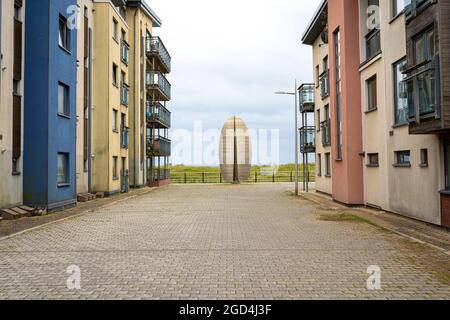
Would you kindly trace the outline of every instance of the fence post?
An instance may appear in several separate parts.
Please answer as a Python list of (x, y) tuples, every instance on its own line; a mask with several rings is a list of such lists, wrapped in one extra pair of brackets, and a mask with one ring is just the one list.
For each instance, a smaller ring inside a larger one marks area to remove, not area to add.
[(275, 182), (275, 172), (273, 172), (273, 177), (272, 178), (274, 184)]
[(290, 171), (290, 181), (292, 184), (293, 180), (293, 173), (294, 172)]
[(222, 184), (222, 173), (220, 173), (220, 184)]
[(257, 171), (256, 173), (255, 171), (255, 183), (258, 183)]
[(203, 171), (202, 176), (202, 182), (204, 185), (205, 181), (205, 174)]
[(184, 176), (184, 183), (187, 184), (187, 174), (185, 171)]

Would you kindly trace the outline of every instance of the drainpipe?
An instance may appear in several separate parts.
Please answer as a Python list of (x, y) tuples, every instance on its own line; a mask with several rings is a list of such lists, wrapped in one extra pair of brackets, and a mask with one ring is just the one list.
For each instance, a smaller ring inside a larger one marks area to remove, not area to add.
[(93, 114), (92, 105), (92, 30), (93, 29), (89, 28), (88, 35), (88, 70), (89, 68), (88, 77), (88, 192), (93, 194), (92, 173), (92, 118)]
[[(144, 156), (142, 175), (143, 179), (142, 181), (145, 186), (146, 182), (146, 166), (147, 166), (145, 153), (146, 151), (146, 98), (144, 93), (146, 89), (145, 82), (145, 62), (146, 52), (142, 55), (141, 64), (141, 89), (142, 87), (141, 96), (144, 99), (141, 99), (141, 126), (140, 131), (145, 130), (142, 132), (141, 147), (145, 149), (141, 151), (141, 155), (143, 152)], [(141, 48), (145, 48), (143, 49), (146, 50), (145, 43), (145, 38), (141, 38)]]
[[(137, 81), (136, 72), (136, 66), (137, 62), (136, 57), (136, 48), (137, 44), (136, 39), (136, 19), (138, 11), (137, 7), (134, 16), (134, 44), (133, 48), (134, 66), (133, 74), (134, 72), (134, 84), (133, 88), (134, 92), (134, 106), (136, 106), (137, 100), (137, 92), (136, 85)], [(133, 148), (134, 158), (133, 157), (134, 165), (133, 171), (134, 181), (134, 186), (136, 189), (137, 185), (137, 164), (140, 162), (136, 162), (136, 158), (137, 140), (136, 136), (137, 122), (137, 114), (136, 109), (135, 107), (134, 114), (134, 128), (133, 132), (134, 138), (134, 150)]]

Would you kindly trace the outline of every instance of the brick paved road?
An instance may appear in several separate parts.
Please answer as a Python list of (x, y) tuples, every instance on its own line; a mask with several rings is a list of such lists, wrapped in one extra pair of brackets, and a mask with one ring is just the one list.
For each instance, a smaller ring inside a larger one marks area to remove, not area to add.
[[(365, 223), (326, 221), (318, 220), (316, 208), (309, 202), (296, 199), (287, 192), (289, 185), (227, 186), (173, 186), (68, 220), (59, 222), (0, 241), (0, 298), (88, 298), (142, 298), (146, 299), (201, 298), (416, 298), (450, 298), (450, 257), (436, 250), (414, 243)], [(374, 292), (366, 289), (367, 269), (368, 265), (379, 265), (382, 270), (382, 290)], [(67, 276), (66, 269), (69, 265), (78, 265), (81, 269), (81, 290), (68, 290), (66, 284)]]

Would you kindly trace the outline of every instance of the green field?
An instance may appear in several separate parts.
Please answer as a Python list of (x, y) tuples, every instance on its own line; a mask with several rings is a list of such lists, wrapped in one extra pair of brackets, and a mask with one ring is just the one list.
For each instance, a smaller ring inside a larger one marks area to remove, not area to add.
[[(219, 183), (223, 182), (221, 176), (219, 167), (191, 166), (177, 165), (171, 167), (171, 178), (174, 183)], [(241, 181), (250, 183), (261, 182), (292, 182), (295, 178), (295, 164), (285, 164), (274, 168), (267, 166), (253, 166), (251, 171), (250, 178), (246, 181)], [(314, 181), (315, 164), (309, 165), (310, 181)], [(300, 182), (303, 178), (303, 166), (301, 164), (299, 168)]]

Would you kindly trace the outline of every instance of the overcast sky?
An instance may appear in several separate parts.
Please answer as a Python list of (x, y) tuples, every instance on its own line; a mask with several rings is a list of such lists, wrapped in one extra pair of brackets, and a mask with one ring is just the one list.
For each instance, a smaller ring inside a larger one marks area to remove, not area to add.
[[(245, 121), (250, 129), (280, 129), (280, 163), (290, 163), (294, 161), (293, 146), (294, 140), (293, 127), (293, 97), (273, 95), (275, 91), (293, 91), (295, 77), (300, 83), (312, 81), (312, 55), (310, 47), (301, 45), (301, 36), (314, 13), (320, 0), (229, 0), (225, 1), (209, 0), (146, 0), (150, 6), (164, 22), (162, 28), (155, 30), (155, 35), (161, 36), (172, 57), (172, 73), (167, 77), (172, 85), (172, 101), (168, 104), (173, 116), (172, 134), (180, 129), (193, 130), (194, 121), (201, 121), (203, 129), (220, 129), (227, 118), (233, 115), (238, 115)], [(193, 162), (175, 153), (172, 159), (173, 163)]]

